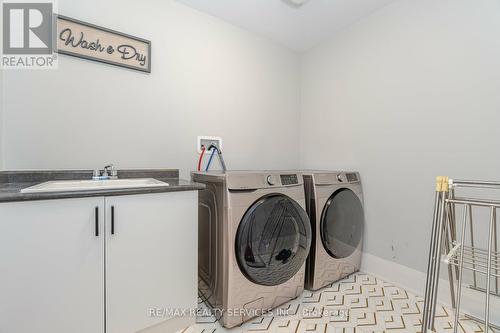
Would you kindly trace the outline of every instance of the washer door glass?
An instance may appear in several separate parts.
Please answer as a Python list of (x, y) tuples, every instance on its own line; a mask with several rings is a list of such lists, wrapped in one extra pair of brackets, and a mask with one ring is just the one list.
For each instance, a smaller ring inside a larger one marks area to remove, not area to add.
[(351, 255), (359, 245), (362, 239), (364, 224), (364, 216), (362, 204), (358, 196), (350, 189), (344, 188), (337, 191), (330, 197), (325, 206), (322, 213), (320, 229), (323, 246), (330, 255), (335, 258), (345, 258)]
[(311, 242), (311, 229), (309, 219), (304, 209), (295, 201), (285, 195), (273, 194), (260, 199), (251, 206), (244, 215), (238, 227), (236, 238), (236, 256), (240, 269), (250, 281), (260, 285), (273, 286), (281, 284), (292, 278), (301, 268), (307, 257)]

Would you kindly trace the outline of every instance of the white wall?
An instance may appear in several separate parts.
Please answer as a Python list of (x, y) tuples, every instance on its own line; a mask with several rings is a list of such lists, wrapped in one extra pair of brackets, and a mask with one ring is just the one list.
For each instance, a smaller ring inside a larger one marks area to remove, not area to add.
[(457, 178), (477, 178), (500, 179), (500, 2), (496, 0), (399, 0), (366, 18), (329, 41), (304, 55), (302, 65), (301, 150), (301, 165), (306, 168), (355, 169), (360, 171), (364, 185), (367, 223), (366, 227), (365, 250), (369, 253), (420, 270), (425, 270), (433, 201), (434, 179), (437, 175), (447, 175)]
[(3, 139), (4, 133), (3, 124), (4, 94), (3, 72), (4, 71), (0, 70), (0, 171), (3, 170), (3, 150), (4, 152), (3, 145)]
[(125, 1), (115, 0), (58, 0), (59, 13), (130, 34), (152, 40), (152, 71), (151, 75), (65, 56), (59, 57), (59, 69), (51, 71), (8, 71), (5, 80), (5, 169), (96, 168), (113, 161), (118, 167), (164, 167), (181, 168), (184, 177), (196, 167), (196, 135), (218, 135), (223, 137), (226, 161), (229, 168), (283, 168), (298, 167), (298, 151), (292, 148), (298, 145), (299, 89), (299, 59), (297, 55), (271, 42), (170, 0)]
[[(3, 120), (4, 98), (4, 78), (3, 69), (0, 69), (0, 171), (3, 170), (3, 138), (4, 134), (3, 125)], [(0, 25), (0, 45), (3, 45), (3, 28), (1, 24)], [(0, 17), (3, 17), (2, 5), (1, 7), (0, 5)]]

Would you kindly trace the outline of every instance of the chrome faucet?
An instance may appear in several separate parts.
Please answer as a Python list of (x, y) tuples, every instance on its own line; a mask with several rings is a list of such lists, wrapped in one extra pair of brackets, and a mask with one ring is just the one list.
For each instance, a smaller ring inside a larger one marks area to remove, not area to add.
[(113, 164), (109, 164), (102, 169), (104, 170), (100, 170), (98, 169), (94, 170), (92, 179), (95, 180), (101, 180), (116, 179), (118, 178), (118, 174), (116, 169)]

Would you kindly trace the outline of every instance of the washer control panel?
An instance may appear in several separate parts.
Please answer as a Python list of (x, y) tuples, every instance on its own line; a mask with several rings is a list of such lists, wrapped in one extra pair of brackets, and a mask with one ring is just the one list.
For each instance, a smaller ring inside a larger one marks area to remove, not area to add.
[(296, 185), (299, 183), (298, 179), (297, 174), (291, 174), (287, 175), (280, 175), (280, 177), (282, 185)]
[(250, 190), (297, 186), (303, 184), (302, 172), (286, 171), (263, 170), (261, 171), (233, 171), (227, 172), (224, 176), (228, 190)]

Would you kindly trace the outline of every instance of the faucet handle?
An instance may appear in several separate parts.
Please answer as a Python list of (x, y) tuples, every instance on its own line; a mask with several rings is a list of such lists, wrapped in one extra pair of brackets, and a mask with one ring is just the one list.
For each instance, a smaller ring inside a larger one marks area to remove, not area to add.
[(93, 178), (93, 180), (97, 180), (100, 179), (101, 175), (102, 176), (101, 170), (97, 169), (96, 168), (93, 172), (92, 180)]
[(118, 173), (117, 169), (113, 166), (115, 165), (112, 165), (111, 170), (111, 176), (113, 177), (117, 177)]

